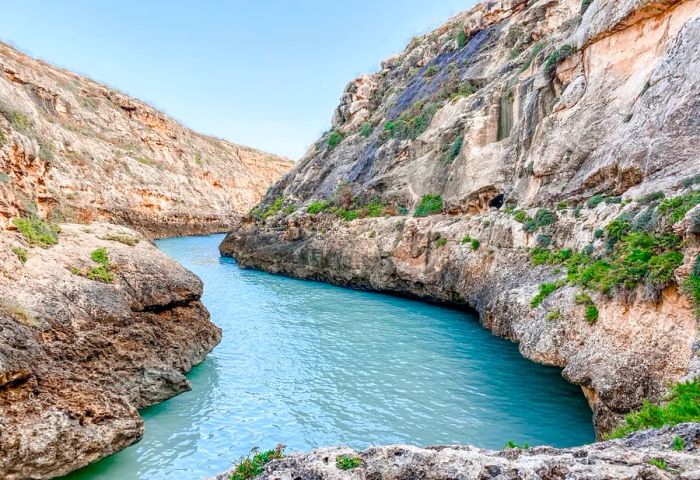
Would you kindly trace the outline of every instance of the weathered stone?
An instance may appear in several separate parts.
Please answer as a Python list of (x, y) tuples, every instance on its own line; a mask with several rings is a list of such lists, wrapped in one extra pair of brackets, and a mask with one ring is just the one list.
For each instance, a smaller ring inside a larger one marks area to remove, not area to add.
[[(168, 258), (135, 231), (107, 224), (77, 225), (62, 225), (59, 244), (47, 249), (29, 248), (17, 234), (4, 233), (0, 240), (0, 360), (0, 475), (3, 479), (50, 478), (62, 475), (116, 452), (138, 441), (143, 434), (143, 423), (136, 410), (191, 389), (185, 374), (220, 341), (220, 330), (210, 322), (208, 313), (200, 301), (202, 283), (197, 277)], [(115, 279), (110, 285), (71, 273), (71, 266), (83, 271), (95, 265), (90, 253), (100, 247), (106, 247)], [(28, 260), (23, 264), (12, 251), (13, 246), (28, 249)], [(139, 239), (134, 247), (105, 238)]]
[[(696, 479), (700, 473), (700, 424), (684, 424), (671, 429), (640, 432), (625, 439), (566, 449), (555, 449), (550, 447), (520, 448), (497, 451), (485, 450), (467, 446), (443, 446), (424, 448), (401, 445), (374, 447), (359, 452), (346, 447), (324, 448), (307, 453), (293, 453), (280, 460), (273, 460), (257, 478), (264, 480), (329, 480), (333, 479), (432, 480), (457, 479), (461, 480), (512, 479), (528, 478), (545, 480), (604, 479)], [(347, 455), (360, 459), (360, 466), (350, 470), (341, 470), (336, 465), (336, 457)], [(680, 453), (671, 448), (676, 437), (682, 438), (686, 446)], [(212, 480), (227, 480), (234, 469), (213, 478)], [(664, 461), (667, 466), (666, 470), (653, 465), (652, 460)]]
[[(239, 215), (246, 213), (259, 199), (271, 183), (292, 165), (290, 160), (193, 132), (146, 104), (93, 81), (33, 59), (0, 42), (0, 175), (7, 176), (7, 180), (0, 181), (0, 230), (6, 228), (14, 217), (27, 215), (35, 210), (41, 216), (82, 223), (99, 220), (130, 225), (153, 236), (166, 236), (226, 231)], [(12, 121), (14, 111), (19, 115), (19, 121)]]

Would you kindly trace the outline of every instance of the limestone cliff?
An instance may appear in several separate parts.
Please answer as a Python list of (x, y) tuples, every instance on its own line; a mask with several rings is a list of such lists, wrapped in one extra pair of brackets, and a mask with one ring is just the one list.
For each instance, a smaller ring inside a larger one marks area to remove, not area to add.
[(0, 44), (0, 229), (8, 227), (12, 218), (36, 213), (42, 217), (83, 223), (98, 220), (130, 225), (156, 236), (215, 232), (227, 230), (235, 218), (257, 203), (270, 184), (293, 164), (289, 160), (193, 132), (148, 105), (101, 84), (26, 56), (4, 44)]
[(385, 291), (468, 305), (478, 310), (483, 324), (495, 333), (519, 343), (521, 352), (534, 361), (564, 367), (564, 377), (581, 386), (589, 401), (598, 433), (608, 432), (626, 412), (639, 407), (644, 399), (660, 400), (669, 384), (698, 373), (698, 322), (692, 296), (700, 303), (700, 191), (700, 2), (696, 0), (505, 0), (483, 2), (428, 34), (413, 39), (404, 52), (384, 61), (380, 72), (355, 79), (347, 87), (333, 116), (333, 129), (311, 147), (300, 163), (274, 186), (249, 218), (237, 225), (221, 246), (222, 254), (235, 256), (241, 265), (359, 288)]
[(43, 234), (43, 242), (34, 246), (19, 234), (6, 232), (0, 238), (0, 479), (55, 478), (116, 452), (138, 441), (143, 434), (143, 422), (136, 410), (164, 400), (191, 388), (185, 374), (220, 341), (221, 330), (210, 322), (208, 313), (200, 301), (202, 283), (197, 277), (160, 252), (141, 235), (124, 227), (97, 223), (90, 225), (63, 224), (59, 230), (41, 231), (47, 225), (37, 224), (35, 230)]

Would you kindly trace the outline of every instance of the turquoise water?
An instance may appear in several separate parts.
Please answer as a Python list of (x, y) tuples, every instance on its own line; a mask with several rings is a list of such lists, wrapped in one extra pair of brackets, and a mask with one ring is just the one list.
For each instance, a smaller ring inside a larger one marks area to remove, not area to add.
[(339, 288), (320, 283), (297, 280), (238, 268), (234, 260), (220, 257), (217, 248), (222, 235), (159, 240), (158, 247), (201, 277), (205, 284), (204, 301), (215, 322), (223, 329), (223, 341), (207, 359), (189, 374), (194, 390), (142, 411), (146, 423), (144, 440), (128, 449), (67, 477), (71, 480), (100, 479), (137, 480), (196, 479), (224, 470), (253, 447), (270, 448), (281, 442), (293, 451), (340, 444), (363, 448), (373, 444), (405, 443), (420, 445), (466, 443), (488, 448), (501, 448), (507, 440), (564, 447), (594, 441), (590, 411), (579, 389), (563, 381), (559, 370), (538, 365), (522, 359), (515, 345), (490, 335), (472, 314), (406, 299)]

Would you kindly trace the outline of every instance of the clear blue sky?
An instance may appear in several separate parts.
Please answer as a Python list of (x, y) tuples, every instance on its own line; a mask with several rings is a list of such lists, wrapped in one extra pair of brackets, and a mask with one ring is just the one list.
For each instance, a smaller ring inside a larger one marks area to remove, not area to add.
[(0, 18), (0, 37), (33, 56), (89, 76), (152, 104), (195, 130), (296, 159), (329, 126), (332, 113), (347, 82), (359, 74), (376, 70), (382, 58), (403, 49), (412, 36), (427, 31), (474, 4), (474, 0), (362, 0), (335, 2), (319, 0), (232, 0), (228, 1), (142, 0), (3, 0)]

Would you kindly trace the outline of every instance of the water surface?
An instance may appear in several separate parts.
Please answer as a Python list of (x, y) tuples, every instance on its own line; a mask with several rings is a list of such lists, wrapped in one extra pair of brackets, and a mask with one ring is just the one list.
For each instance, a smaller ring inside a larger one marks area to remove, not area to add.
[(140, 443), (65, 478), (72, 480), (133, 480), (197, 479), (222, 471), (253, 447), (270, 448), (281, 442), (294, 451), (335, 444), (363, 448), (373, 444), (405, 443), (425, 446), (433, 444), (468, 443), (487, 448), (501, 448), (507, 440), (564, 447), (594, 441), (590, 411), (579, 389), (563, 381), (558, 369), (536, 365), (520, 357), (516, 346), (484, 331), (473, 314), (391, 296), (348, 290), (323, 284), (239, 269), (234, 260), (219, 257), (218, 248), (222, 235), (160, 240), (157, 246), (205, 281), (204, 301), (214, 320), (223, 330), (223, 341), (207, 359), (189, 374), (194, 390), (142, 411), (146, 435)]

